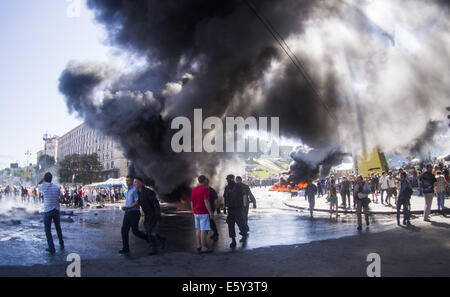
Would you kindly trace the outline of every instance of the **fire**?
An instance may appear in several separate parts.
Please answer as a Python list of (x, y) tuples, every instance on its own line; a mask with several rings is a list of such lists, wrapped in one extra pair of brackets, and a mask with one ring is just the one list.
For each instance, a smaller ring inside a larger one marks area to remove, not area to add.
[(296, 192), (300, 190), (304, 189), (307, 187), (307, 183), (301, 182), (297, 184), (291, 181), (289, 184), (283, 185), (282, 185), (279, 183), (276, 184), (269, 189), (269, 191), (286, 192)]
[(183, 204), (188, 204), (189, 200), (189, 199), (188, 195), (183, 193), (180, 198), (180, 202)]

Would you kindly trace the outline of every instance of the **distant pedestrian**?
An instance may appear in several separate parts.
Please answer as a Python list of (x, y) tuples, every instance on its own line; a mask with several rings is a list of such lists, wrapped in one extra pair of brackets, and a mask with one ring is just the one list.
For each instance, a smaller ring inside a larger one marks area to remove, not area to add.
[(248, 231), (244, 216), (244, 209), (248, 200), (241, 186), (234, 181), (234, 175), (227, 175), (227, 186), (225, 187), (224, 196), (225, 205), (228, 210), (227, 222), (229, 231), (229, 236), (232, 240), (230, 247), (235, 249), (236, 245), (235, 223), (239, 228), (242, 237), (240, 241), (244, 243), (246, 242), (248, 235), (247, 233)]
[(394, 196), (394, 200), (397, 195), (396, 182), (395, 176), (394, 178), (392, 171), (389, 171), (388, 174), (387, 180), (388, 190), (387, 205), (391, 205), (391, 197)]
[[(381, 202), (383, 205), (385, 201), (387, 205), (388, 187), (388, 178), (385, 171), (383, 171), (379, 182), (380, 184), (381, 193), (380, 194), (381, 198)], [(386, 193), (386, 200), (383, 200), (383, 194)]]
[(429, 221), (429, 216), (431, 212), (431, 207), (434, 195), (434, 185), (437, 181), (433, 173), (432, 172), (433, 168), (431, 164), (426, 165), (426, 172), (422, 173), (423, 190), (425, 198), (424, 220), (425, 221)]
[(438, 210), (443, 212), (444, 214), (445, 208), (445, 200), (446, 190), (448, 186), (448, 183), (445, 178), (445, 177), (440, 170), (439, 172), (438, 170), (436, 178), (436, 182), (434, 186), (435, 192), (437, 196), (438, 202)]
[(413, 192), (412, 187), (409, 182), (407, 178), (406, 172), (402, 172), (400, 176), (401, 176), (400, 187), (399, 196), (397, 206), (397, 224), (400, 225), (400, 210), (403, 205), (403, 224), (406, 225), (410, 225), (410, 202), (411, 196)]
[(55, 253), (55, 249), (51, 232), (51, 224), (53, 220), (57, 234), (59, 241), (60, 249), (63, 250), (64, 248), (64, 243), (62, 231), (60, 224), (60, 197), (61, 195), (60, 188), (52, 183), (53, 175), (49, 172), (47, 172), (42, 180), (38, 184), (39, 192), (43, 194), (44, 204), (44, 222), (45, 230), (48, 246), (49, 248), (45, 250), (53, 254)]
[(372, 202), (377, 203), (378, 203), (377, 187), (379, 182), (379, 180), (377, 176), (373, 173), (371, 173), (370, 180), (370, 185), (372, 196)]
[(309, 203), (310, 217), (313, 218), (313, 213), (315, 205), (315, 195), (317, 194), (318, 190), (317, 186), (316, 186), (313, 184), (311, 179), (309, 179), (308, 182), (308, 184), (305, 190), (305, 196), (308, 200)]
[(336, 184), (334, 179), (331, 179), (329, 189), (330, 194), (329, 198), (330, 206), (330, 221), (332, 218), (333, 210), (335, 210), (336, 216), (336, 221), (339, 215), (338, 210), (338, 201)]
[(318, 197), (324, 196), (323, 195), (323, 188), (322, 184), (320, 180), (318, 180), (317, 183), (316, 188), (317, 186), (318, 192)]
[(363, 177), (361, 175), (357, 177), (357, 182), (354, 189), (354, 196), (357, 202), (357, 210), (356, 210), (358, 225), (357, 229), (360, 230), (362, 229), (362, 210), (364, 210), (366, 225), (369, 226), (369, 205), (370, 201), (369, 194), (372, 192), (368, 183), (364, 181)]
[(350, 198), (350, 189), (351, 183), (348, 179), (348, 178), (344, 176), (343, 179), (343, 180), (340, 185), (340, 193), (342, 201), (343, 206), (346, 208), (347, 208), (347, 201), (349, 209), (351, 207)]
[(210, 218), (214, 218), (214, 214), (211, 208), (210, 199), (210, 193), (209, 188), (207, 185), (207, 179), (204, 175), (198, 176), (198, 185), (192, 190), (191, 197), (191, 206), (194, 216), (195, 225), (196, 233), (196, 238), (197, 250), (201, 253), (207, 253), (211, 252), (207, 247), (207, 235), (210, 229)]

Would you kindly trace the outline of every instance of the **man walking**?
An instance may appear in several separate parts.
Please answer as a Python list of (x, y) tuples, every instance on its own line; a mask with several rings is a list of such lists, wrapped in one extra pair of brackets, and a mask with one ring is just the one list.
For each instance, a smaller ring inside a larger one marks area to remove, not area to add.
[(385, 171), (383, 171), (380, 179), (380, 183), (381, 193), (380, 192), (381, 198), (381, 203), (384, 204), (383, 195), (386, 191), (386, 203), (387, 205), (388, 187), (388, 179)]
[(424, 220), (425, 221), (429, 221), (429, 216), (431, 211), (431, 207), (434, 195), (434, 185), (437, 181), (433, 173), (432, 172), (433, 168), (431, 164), (426, 165), (426, 171), (422, 175), (423, 191), (425, 198)]
[(446, 190), (448, 186), (448, 183), (445, 178), (445, 177), (440, 170), (437, 173), (435, 186), (434, 186), (438, 201), (438, 211), (441, 211), (443, 215), (445, 211), (445, 198)]
[(247, 207), (248, 198), (241, 186), (241, 185), (236, 183), (234, 179), (234, 175), (228, 175), (226, 179), (228, 184), (225, 188), (224, 195), (225, 206), (228, 208), (228, 212), (227, 221), (229, 232), (229, 236), (232, 240), (230, 247), (235, 249), (236, 245), (236, 241), (235, 224), (237, 224), (239, 228), (242, 237), (240, 241), (241, 242), (245, 243), (247, 239), (248, 235), (248, 228), (244, 218), (244, 207)]
[(391, 200), (390, 202), (391, 196), (394, 196), (394, 200), (397, 195), (396, 184), (396, 180), (392, 173), (392, 171), (389, 171), (388, 174), (387, 180), (388, 192), (388, 196), (386, 200), (387, 205), (391, 205)]
[(51, 224), (53, 220), (58, 237), (61, 251), (64, 249), (64, 245), (63, 236), (60, 224), (60, 205), (59, 207), (61, 193), (59, 187), (52, 183), (52, 174), (49, 172), (47, 172), (42, 180), (37, 185), (39, 192), (43, 194), (44, 204), (44, 222), (45, 230), (48, 246), (49, 247), (45, 250), (53, 254), (55, 253), (55, 249), (51, 232)]
[[(212, 212), (215, 213), (216, 209), (216, 205), (218, 198), (217, 192), (209, 185), (209, 179), (207, 179), (207, 183), (206, 185), (209, 189), (210, 200), (210, 204)], [(211, 237), (214, 241), (218, 241), (219, 236), (216, 223), (214, 217), (210, 217), (210, 225), (212, 232), (213, 230), (213, 234)]]
[(197, 251), (201, 253), (207, 253), (211, 252), (207, 247), (207, 235), (210, 229), (210, 218), (214, 218), (214, 214), (211, 208), (210, 201), (210, 193), (207, 181), (207, 179), (204, 175), (198, 176), (198, 185), (192, 190), (191, 197), (191, 206), (194, 216), (196, 232), (196, 237)]
[(244, 213), (243, 211), (244, 219), (245, 221), (247, 226), (247, 230), (249, 231), (248, 222), (249, 204), (250, 202), (253, 203), (253, 208), (256, 208), (256, 200), (254, 196), (251, 191), (250, 187), (242, 182), (242, 177), (238, 176), (236, 178), (236, 183), (240, 185), (241, 186), (243, 190), (245, 195), (248, 197), (246, 205), (244, 208)]
[(366, 223), (366, 225), (369, 226), (369, 206), (370, 200), (369, 195), (371, 191), (370, 187), (367, 182), (366, 183), (361, 175), (357, 177), (357, 182), (354, 189), (354, 199), (356, 199), (357, 204), (357, 208), (356, 210), (358, 225), (357, 229), (360, 230), (362, 229), (362, 216), (361, 212), (363, 208), (364, 210), (365, 217)]
[(130, 252), (129, 247), (129, 232), (131, 228), (134, 235), (142, 239), (147, 240), (146, 234), (139, 230), (139, 221), (141, 216), (139, 206), (139, 199), (138, 194), (136, 189), (133, 185), (133, 177), (129, 175), (126, 179), (126, 182), (128, 189), (126, 193), (126, 197), (125, 206), (121, 208), (125, 212), (121, 232), (123, 245), (123, 249), (118, 252), (122, 254), (127, 254)]
[(397, 223), (400, 227), (400, 210), (403, 205), (403, 224), (406, 225), (410, 225), (410, 209), (409, 211), (410, 203), (410, 199), (413, 192), (412, 188), (407, 179), (407, 176), (405, 172), (402, 172), (400, 175), (401, 179), (400, 184), (400, 188), (398, 201), (397, 206)]
[(305, 190), (305, 198), (307, 198), (309, 203), (310, 215), (311, 218), (313, 218), (313, 212), (315, 205), (315, 195), (317, 194), (318, 188), (313, 184), (311, 179), (309, 179), (308, 182), (308, 184)]
[(346, 208), (347, 208), (347, 200), (349, 209), (351, 207), (350, 198), (350, 181), (344, 175), (343, 180), (340, 185), (340, 192), (343, 206)]
[(157, 239), (161, 242), (163, 247), (165, 244), (165, 239), (157, 234), (161, 218), (160, 204), (158, 200), (154, 191), (144, 186), (142, 178), (135, 176), (133, 184), (137, 191), (139, 204), (144, 212), (144, 225), (146, 232), (147, 236), (147, 240), (150, 245), (150, 250), (149, 255), (154, 255), (158, 253)]

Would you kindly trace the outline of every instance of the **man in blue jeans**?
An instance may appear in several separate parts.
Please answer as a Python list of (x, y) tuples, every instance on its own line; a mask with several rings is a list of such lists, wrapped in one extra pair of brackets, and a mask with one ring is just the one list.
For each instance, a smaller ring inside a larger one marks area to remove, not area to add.
[(52, 174), (48, 172), (45, 174), (43, 179), (37, 185), (39, 192), (43, 194), (44, 204), (44, 222), (45, 230), (48, 246), (49, 247), (45, 250), (53, 254), (55, 253), (55, 248), (51, 232), (51, 224), (53, 219), (57, 233), (61, 250), (64, 250), (64, 245), (63, 236), (60, 224), (60, 216), (59, 207), (61, 192), (58, 186), (54, 185), (52, 182)]

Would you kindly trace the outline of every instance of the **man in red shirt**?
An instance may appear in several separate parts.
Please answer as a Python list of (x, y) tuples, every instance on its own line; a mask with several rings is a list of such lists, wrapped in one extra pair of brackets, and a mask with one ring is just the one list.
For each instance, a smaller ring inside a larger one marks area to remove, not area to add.
[(210, 229), (210, 218), (212, 219), (214, 216), (213, 212), (211, 208), (210, 201), (209, 189), (207, 185), (207, 178), (203, 175), (198, 178), (199, 185), (192, 190), (191, 197), (191, 207), (193, 211), (195, 221), (196, 235), (197, 250), (201, 253), (209, 253), (206, 243), (207, 235)]

